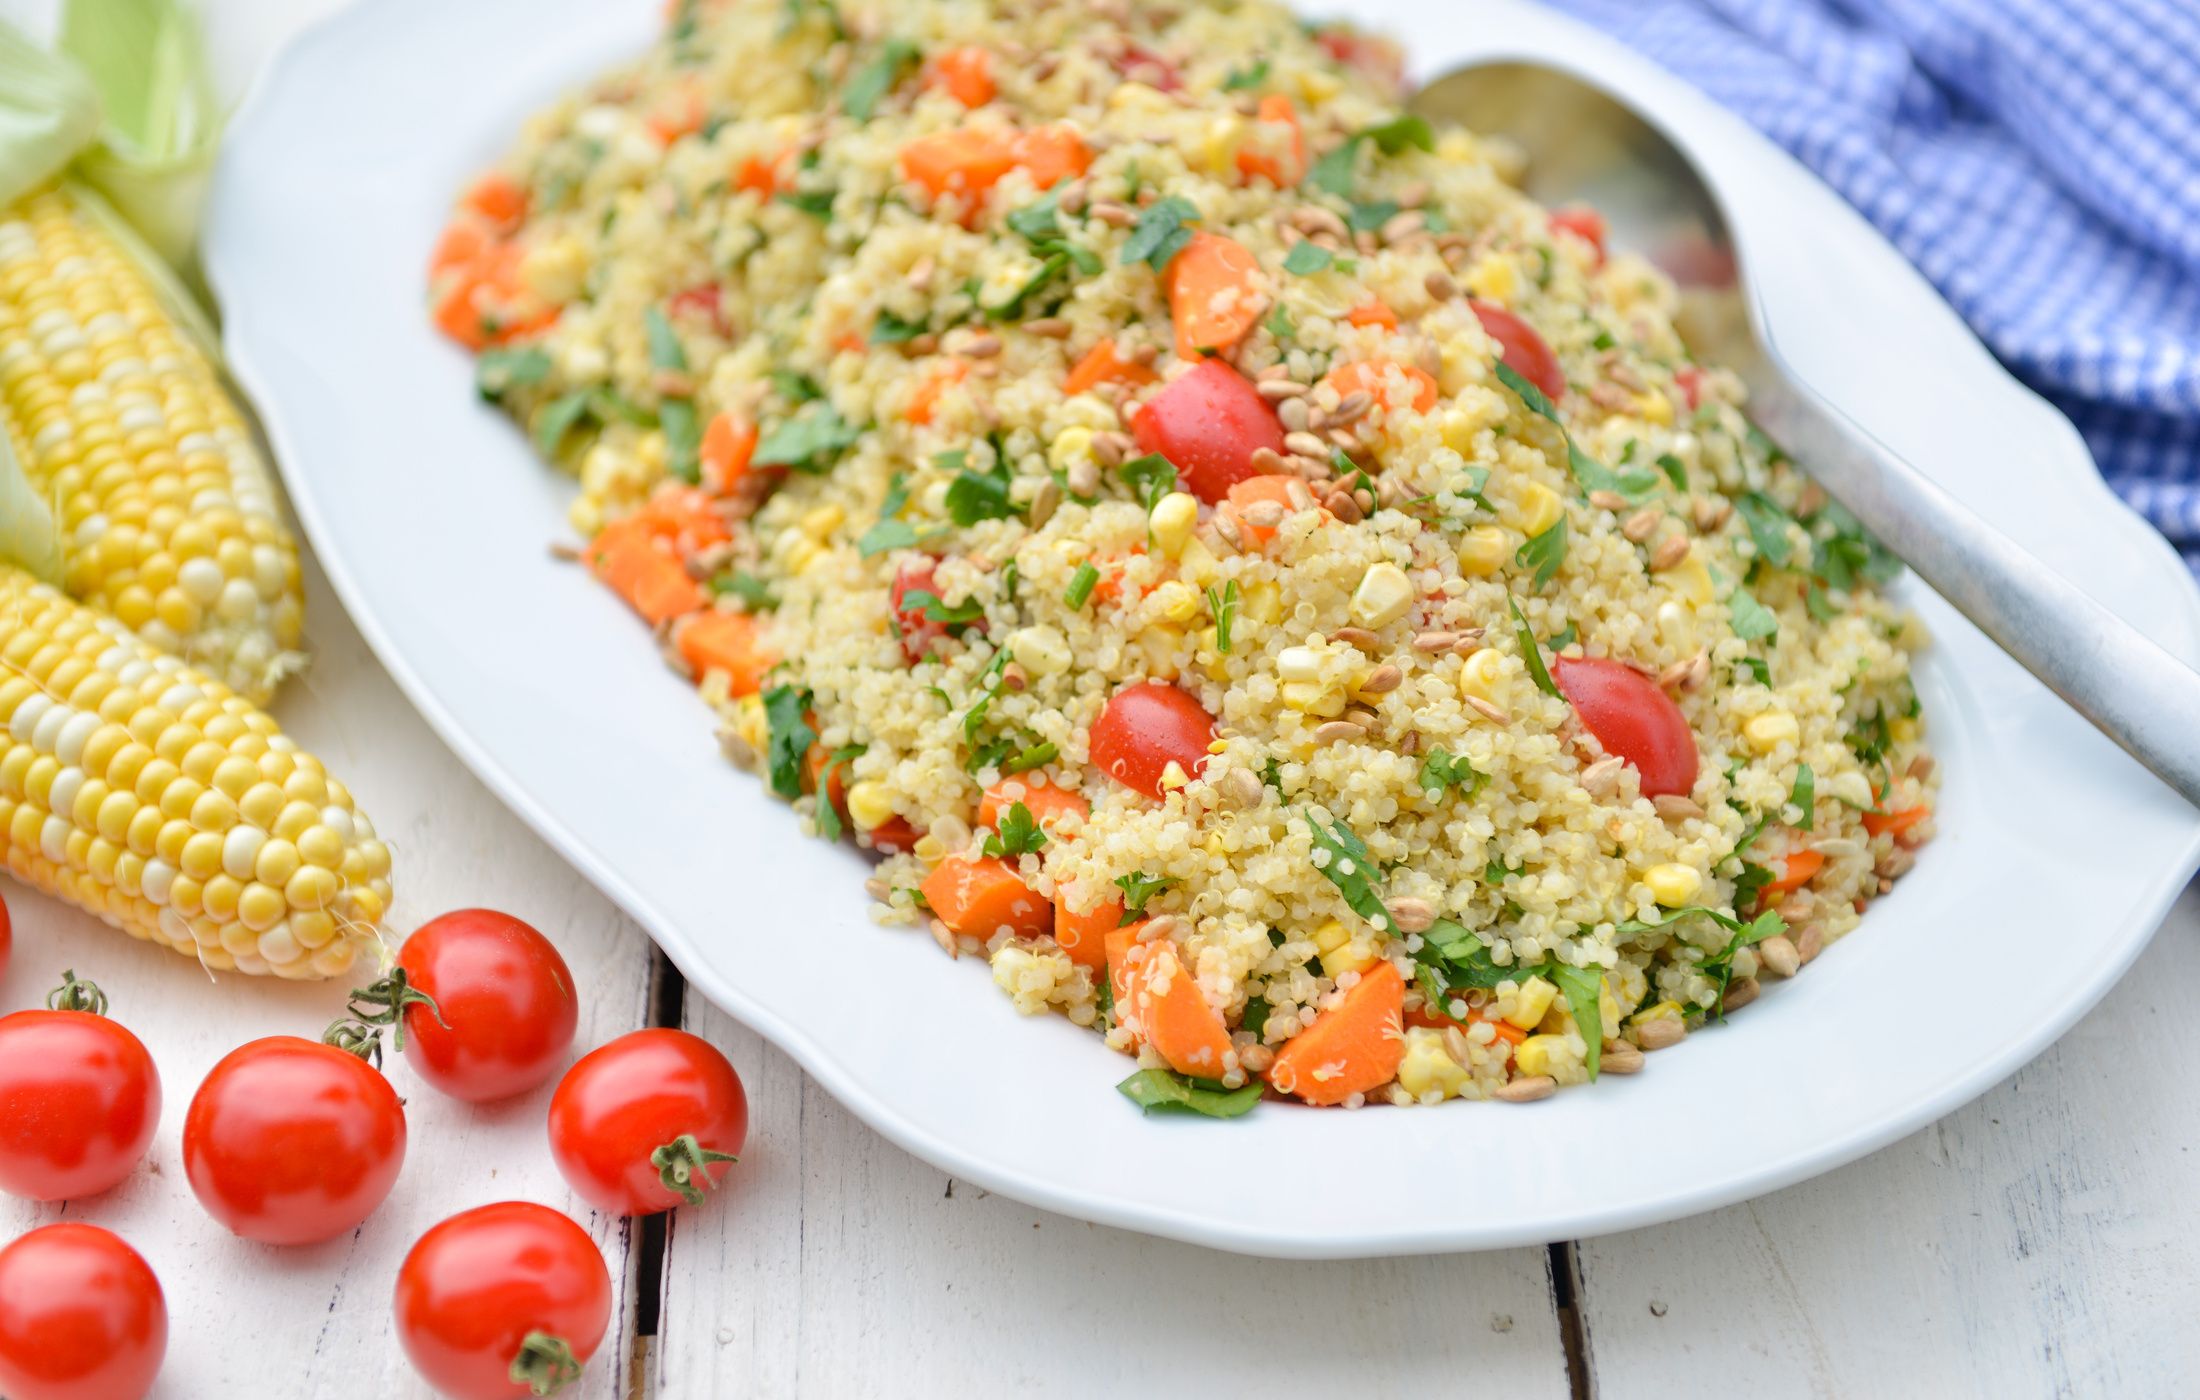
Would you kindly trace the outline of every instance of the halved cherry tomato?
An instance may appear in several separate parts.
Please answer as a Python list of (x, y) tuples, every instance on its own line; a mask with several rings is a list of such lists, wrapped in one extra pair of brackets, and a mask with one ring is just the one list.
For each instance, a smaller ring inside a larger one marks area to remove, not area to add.
[(239, 1236), (270, 1244), (305, 1244), (331, 1238), (359, 1225), (385, 1199), (402, 1166), (407, 1137), (403, 1106), (385, 1077), (358, 1056), (330, 1044), (277, 1035), (249, 1042), (223, 1058), (202, 1082), (186, 1114), (182, 1155), (189, 1183), (207, 1212)]
[(1130, 425), (1140, 451), (1160, 454), (1177, 468), (1186, 490), (1209, 504), (1223, 500), (1232, 484), (1261, 473), (1251, 459), (1261, 447), (1282, 453), (1284, 431), (1273, 410), (1244, 377), (1222, 361), (1205, 360), (1166, 385), (1139, 409)]
[(571, 1187), (601, 1210), (618, 1215), (647, 1215), (702, 1201), (707, 1188), (717, 1185), (746, 1142), (748, 1105), (740, 1078), (721, 1052), (699, 1037), (675, 1029), (653, 1028), (628, 1033), (587, 1054), (569, 1070), (554, 1094), (548, 1115), (552, 1156)]
[(1182, 86), (1181, 77), (1176, 65), (1161, 55), (1134, 42), (1126, 42), (1113, 60), (1113, 65), (1121, 76), (1130, 81), (1142, 83), (1164, 93), (1178, 91)]
[(105, 998), (96, 987), (65, 972), (63, 986), (49, 998), (49, 1009), (19, 1011), (0, 1019), (0, 1189), (38, 1201), (78, 1198), (104, 1191), (126, 1178), (145, 1154), (157, 1125), (162, 1099), (159, 1077), (149, 1053), (133, 1033), (105, 1015)]
[(1676, 386), (1680, 391), (1689, 410), (1693, 412), (1700, 406), (1705, 373), (1696, 365), (1683, 365), (1675, 369), (1673, 376)]
[(1484, 329), (1500, 346), (1502, 361), (1555, 402), (1564, 392), (1566, 384), (1563, 372), (1555, 356), (1541, 336), (1524, 320), (1507, 309), (1479, 299), (1472, 299), (1470, 305)]
[(396, 963), (403, 976), (376, 985), (398, 1002), (399, 1046), (416, 1072), (441, 1092), (469, 1102), (488, 1102), (522, 1093), (549, 1079), (572, 1042), (577, 1023), (577, 996), (572, 973), (553, 945), (531, 926), (509, 915), (485, 909), (466, 909), (439, 916), (416, 929), (404, 942)]
[(1373, 80), (1386, 90), (1394, 93), (1402, 87), (1404, 80), (1404, 54), (1398, 44), (1389, 39), (1365, 33), (1343, 26), (1324, 28), (1315, 35), (1316, 43), (1339, 63)]
[[(920, 660), (942, 639), (948, 636), (948, 625), (927, 618), (924, 606), (909, 604), (906, 600), (911, 593), (922, 592), (938, 597), (935, 581), (935, 568), (932, 562), (912, 562), (901, 566), (891, 586), (890, 605), (904, 655), (912, 665)], [(985, 623), (981, 617), (969, 625), (982, 632)]]
[(1550, 667), (1552, 677), (1581, 720), (1607, 752), (1636, 767), (1643, 796), (1684, 795), (1692, 791), (1700, 766), (1695, 737), (1680, 709), (1656, 683), (1621, 662), (1609, 659), (1556, 657)]
[(607, 1331), (612, 1299), (609, 1274), (599, 1249), (581, 1227), (556, 1210), (528, 1202), (501, 1202), (465, 1211), (433, 1226), (417, 1241), (401, 1265), (393, 1303), (398, 1335), (411, 1364), (438, 1392), (462, 1400), (488, 1400), (555, 1393), (579, 1378)]
[(150, 1391), (165, 1353), (169, 1322), (163, 1292), (150, 1267), (130, 1245), (108, 1230), (87, 1223), (63, 1222), (34, 1229), (0, 1250), (0, 1390), (13, 1400), (138, 1400)]
[(1548, 218), (1551, 229), (1567, 232), (1590, 244), (1595, 253), (1594, 266), (1602, 267), (1606, 257), (1607, 228), (1603, 216), (1596, 209), (1585, 206), (1573, 206), (1553, 211)]
[(1109, 699), (1091, 728), (1089, 743), (1092, 760), (1118, 782), (1154, 798), (1163, 796), (1163, 778), (1173, 762), (1187, 780), (1196, 777), (1206, 764), (1214, 734), (1214, 720), (1193, 697), (1171, 685), (1159, 682), (1144, 682), (1124, 687)]

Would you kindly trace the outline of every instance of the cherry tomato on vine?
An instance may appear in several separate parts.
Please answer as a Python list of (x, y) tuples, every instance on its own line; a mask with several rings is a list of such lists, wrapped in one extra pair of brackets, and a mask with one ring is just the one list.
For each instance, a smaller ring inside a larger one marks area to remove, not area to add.
[(0, 1390), (13, 1400), (138, 1400), (150, 1390), (164, 1355), (169, 1325), (162, 1288), (150, 1267), (130, 1245), (108, 1230), (85, 1223), (65, 1222), (34, 1229), (0, 1250)]
[(109, 1189), (130, 1174), (145, 1154), (157, 1126), (162, 1100), (159, 1073), (140, 1039), (106, 1015), (106, 999), (97, 987), (65, 971), (63, 985), (48, 997), (48, 1010), (23, 1010), (0, 1018), (0, 1189), (39, 1201), (84, 1197)]
[(740, 1079), (726, 1058), (706, 1041), (684, 1031), (658, 1028), (630, 1032), (587, 1054), (570, 1069), (554, 1093), (548, 1116), (552, 1156), (571, 1187), (601, 1210), (620, 1215), (645, 1215), (700, 1202), (744, 1146), (748, 1123), (747, 1101)]
[(1693, 732), (1680, 709), (1658, 684), (1621, 662), (1609, 659), (1555, 657), (1550, 667), (1553, 680), (1602, 747), (1638, 770), (1643, 796), (1686, 795), (1692, 791), (1699, 771), (1699, 756)]
[(414, 1368), (437, 1390), (458, 1400), (496, 1400), (500, 1397), (553, 1394), (578, 1378), (606, 1332), (611, 1308), (611, 1282), (600, 1252), (584, 1230), (561, 1213), (529, 1202), (504, 1202), (467, 1210), (432, 1227), (418, 1240), (401, 1265), (393, 1302), (399, 1338)]
[(1214, 736), (1214, 721), (1195, 698), (1170, 684), (1148, 681), (1124, 687), (1109, 698), (1090, 729), (1089, 744), (1092, 760), (1114, 779), (1135, 790), (1159, 799), (1164, 793), (1163, 784), (1169, 765), (1174, 762), (1186, 780), (1197, 777), (1207, 763)]
[(525, 1092), (549, 1078), (569, 1048), (576, 1030), (578, 1007), (573, 975), (553, 945), (531, 926), (509, 915), (485, 909), (464, 909), (427, 921), (406, 938), (391, 977), (355, 997), (353, 1012), (363, 1011), (362, 1002), (387, 1008), (377, 1019), (393, 1020), (396, 1044), (419, 1075), (442, 1093), (470, 1102), (488, 1102)]
[(183, 1141), (184, 1164), (191, 1186), (208, 1213), (241, 1237), (278, 1245), (310, 1243), (334, 1237), (360, 1224), (385, 1199), (401, 1168), (408, 1136), (402, 1104), (384, 1076), (357, 1053), (297, 1037), (276, 1036), (248, 1042), (222, 1059), (202, 1082), (187, 1111)]

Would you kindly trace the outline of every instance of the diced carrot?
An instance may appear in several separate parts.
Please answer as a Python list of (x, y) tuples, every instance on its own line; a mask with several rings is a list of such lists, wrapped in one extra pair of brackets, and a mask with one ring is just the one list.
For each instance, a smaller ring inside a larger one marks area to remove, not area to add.
[[(1001, 816), (1012, 804), (1021, 803), (1042, 828), (1050, 828), (1056, 819), (1066, 814), (1073, 814), (1080, 819), (1090, 814), (1090, 804), (1074, 790), (1017, 776), (1002, 779), (983, 793), (977, 819), (982, 827), (995, 828)], [(1010, 795), (1008, 790), (1012, 784), (1019, 789), (1018, 795)]]
[(1244, 541), (1253, 546), (1263, 545), (1277, 533), (1277, 527), (1253, 525), (1246, 517), (1247, 508), (1262, 502), (1273, 502), (1292, 512), (1300, 508), (1293, 500), (1293, 486), (1299, 479), (1288, 474), (1270, 473), (1242, 479), (1229, 488), (1222, 510), (1229, 512)]
[(699, 488), (666, 483), (627, 519), (634, 527), (644, 530), (681, 557), (730, 540), (732, 534), (724, 517), (714, 508), (710, 496)]
[(939, 397), (949, 388), (959, 383), (968, 375), (970, 367), (967, 361), (953, 357), (931, 370), (913, 389), (903, 415), (908, 422), (922, 426), (931, 424)]
[(688, 619), (674, 635), (680, 653), (700, 681), (709, 671), (723, 671), (730, 677), (730, 694), (743, 697), (760, 692), (764, 676), (777, 661), (763, 643), (761, 622), (752, 614), (705, 610)]
[(1863, 812), (1861, 820), (1868, 833), (1875, 836), (1891, 833), (1898, 837), (1930, 815), (1930, 808), (1923, 804), (1885, 813)]
[(471, 270), (489, 249), (493, 240), (477, 220), (461, 218), (452, 221), (445, 229), (432, 252), (429, 267), (432, 276), (460, 269)]
[(1064, 393), (1070, 395), (1083, 393), (1104, 382), (1118, 382), (1136, 386), (1154, 382), (1159, 376), (1145, 365), (1120, 357), (1111, 338), (1103, 338), (1081, 357), (1064, 381)]
[(1471, 1010), (1464, 1018), (1454, 1019), (1437, 1006), (1424, 1003), (1421, 1007), (1405, 1012), (1403, 1018), (1406, 1026), (1439, 1029), (1453, 1027), (1464, 1031), (1479, 1023), (1489, 1025), (1496, 1038), (1514, 1046), (1520, 1044), (1529, 1033), (1499, 1018), (1485, 1017)]
[(1024, 169), (1037, 189), (1046, 190), (1063, 181), (1083, 174), (1091, 166), (1091, 151), (1078, 133), (1068, 125), (1051, 125), (1034, 128), (1022, 133), (1014, 142), (1014, 164)]
[(861, 333), (851, 330), (838, 335), (833, 342), (835, 350), (840, 353), (860, 353), (864, 350), (866, 342), (864, 337)]
[(1337, 1105), (1354, 1095), (1368, 1093), (1393, 1079), (1404, 1055), (1402, 1020), (1403, 979), (1393, 964), (1382, 962), (1363, 975), (1333, 1008), (1321, 1013), (1313, 1024), (1288, 1041), (1276, 1055), (1268, 1075), (1270, 1085), (1314, 1105)]
[(645, 125), (660, 144), (668, 146), (681, 137), (700, 130), (705, 124), (707, 111), (701, 94), (691, 82), (684, 84), (662, 105), (645, 119)]
[[(1094, 560), (1101, 573), (1093, 588), (1092, 597), (1102, 602), (1111, 601), (1122, 596), (1126, 558), (1115, 557)], [(1138, 586), (1140, 598), (1149, 595), (1158, 587), (1157, 583), (1149, 582)], [(1133, 545), (1129, 553), (1134, 555), (1147, 553), (1143, 542)]]
[(480, 177), (462, 197), (461, 205), (494, 225), (508, 229), (525, 219), (529, 204), (527, 192), (518, 182), (500, 172), (489, 172)]
[(1337, 367), (1326, 376), (1324, 381), (1335, 388), (1340, 398), (1363, 389), (1388, 408), (1395, 408), (1394, 393), (1390, 386), (1393, 372), (1402, 376), (1414, 387), (1410, 404), (1413, 411), (1425, 413), (1434, 407), (1439, 397), (1439, 389), (1436, 379), (1418, 367), (1393, 362), (1353, 361)]
[(1825, 855), (1814, 849), (1800, 848), (1785, 855), (1781, 874), (1762, 888), (1759, 901), (1760, 906), (1769, 905), (1807, 884), (1825, 865)]
[(1399, 319), (1395, 311), (1381, 300), (1372, 300), (1351, 308), (1346, 315), (1350, 324), (1357, 326), (1375, 325), (1394, 330), (1398, 328)]
[(991, 54), (987, 49), (975, 46), (963, 46), (943, 52), (933, 61), (932, 82), (967, 108), (981, 107), (994, 98), (997, 90), (991, 71)]
[(769, 157), (752, 156), (747, 158), (737, 170), (734, 181), (736, 188), (753, 193), (767, 200), (786, 187), (785, 171), (794, 154), (790, 148)]
[(934, 200), (953, 195), (965, 201), (967, 223), (989, 190), (1017, 163), (1017, 142), (1013, 133), (997, 127), (959, 127), (938, 131), (916, 138), (901, 150), (899, 164), (903, 177), (924, 189)]
[(1288, 96), (1272, 94), (1262, 98), (1258, 106), (1256, 127), (1249, 143), (1236, 153), (1236, 166), (1246, 178), (1265, 177), (1280, 189), (1291, 189), (1306, 177), (1307, 167), (1305, 141), (1295, 106)]
[(698, 452), (704, 488), (719, 496), (730, 494), (739, 484), (749, 469), (759, 434), (756, 425), (743, 416), (726, 411), (714, 415), (706, 426)]
[(663, 546), (645, 523), (630, 516), (603, 528), (587, 548), (586, 555), (591, 570), (653, 625), (702, 608), (708, 599), (677, 558)]
[(1226, 236), (1200, 232), (1169, 262), (1166, 275), (1177, 354), (1193, 361), (1206, 352), (1218, 353), (1230, 350), (1254, 328), (1266, 308), (1256, 257), (1246, 248)]
[(1132, 969), (1132, 950), (1139, 946), (1139, 936), (1147, 921), (1139, 920), (1128, 925), (1105, 930), (1102, 935), (1106, 967), (1118, 1023), (1122, 1022), (1133, 1005), (1131, 973)]
[(1027, 887), (1014, 868), (1000, 858), (952, 854), (941, 861), (919, 886), (933, 913), (957, 934), (986, 940), (1005, 928), (1018, 937), (1040, 937), (1051, 931), (1053, 907)]
[(1183, 964), (1174, 945), (1164, 939), (1136, 947), (1131, 955), (1134, 971), (1131, 981), (1137, 1020), (1146, 1041), (1179, 1073), (1215, 1080), (1224, 1072), (1224, 1058), (1231, 1049), (1229, 1034), (1220, 1014), (1207, 1002), (1189, 968)]
[(558, 308), (543, 304), (528, 292), (520, 275), (521, 249), (513, 244), (489, 240), (476, 247), (470, 260), (443, 268), (432, 310), (433, 320), (445, 334), (472, 350), (503, 343), (547, 327), (558, 318)]
[(1071, 909), (1065, 895), (1058, 891), (1054, 903), (1054, 922), (1053, 935), (1057, 944), (1073, 962), (1097, 971), (1108, 962), (1107, 943), (1116, 930), (1125, 909), (1119, 900), (1106, 900), (1087, 913), (1077, 913)]
[[(825, 777), (831, 754), (822, 743), (812, 743), (804, 754), (801, 787), (804, 792), (814, 794), (819, 792), (821, 779)], [(830, 776), (825, 783), (825, 798), (843, 819), (847, 817), (846, 794), (846, 764), (832, 766)], [(815, 732), (818, 721), (814, 712), (805, 712), (804, 721)]]
[(431, 313), (434, 324), (450, 339), (470, 350), (479, 351), (487, 346), (489, 337), (480, 312), (476, 309), (475, 298), (479, 285), (472, 276), (462, 274), (449, 281), (435, 297)]

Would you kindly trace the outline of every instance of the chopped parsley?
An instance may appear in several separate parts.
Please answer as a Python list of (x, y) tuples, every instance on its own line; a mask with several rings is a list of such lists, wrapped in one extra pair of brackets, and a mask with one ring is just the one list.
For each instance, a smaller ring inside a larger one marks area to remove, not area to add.
[[(665, 439), (668, 469), (683, 481), (694, 483), (700, 479), (699, 450), (702, 430), (690, 396), (668, 394), (663, 397), (658, 407), (658, 420)], [(688, 369), (688, 360), (676, 334), (661, 310), (654, 305), (646, 310), (644, 320), (652, 368), (684, 376)]]
[(1150, 899), (1178, 883), (1175, 877), (1149, 875), (1141, 871), (1117, 878), (1113, 883), (1124, 893), (1124, 913), (1119, 919), (1118, 927), (1127, 926), (1142, 917)]
[(770, 785), (775, 793), (791, 802), (801, 795), (802, 767), (808, 752), (818, 737), (808, 721), (810, 698), (807, 691), (790, 685), (780, 685), (766, 691), (763, 697), (768, 728), (767, 763)]
[(710, 585), (714, 593), (731, 594), (738, 598), (749, 612), (762, 612), (776, 608), (778, 602), (767, 581), (757, 575), (743, 571), (736, 571), (729, 574), (722, 574), (712, 579)]
[(1335, 259), (1331, 251), (1309, 240), (1305, 240), (1293, 245), (1282, 266), (1286, 272), (1299, 276), (1308, 276), (1326, 269)]
[(1727, 600), (1730, 608), (1732, 625), (1735, 635), (1745, 641), (1776, 638), (1778, 630), (1778, 618), (1745, 588), (1737, 587)]
[(1801, 764), (1798, 768), (1788, 803), (1799, 809), (1800, 815), (1793, 823), (1796, 828), (1806, 831), (1812, 830), (1814, 826), (1815, 792), (1815, 777), (1812, 768), (1806, 764)]
[(868, 338), (870, 344), (903, 344), (928, 331), (927, 318), (905, 319), (889, 309), (882, 308), (874, 319)]
[(912, 525), (895, 518), (906, 505), (909, 496), (904, 475), (898, 472), (892, 476), (887, 494), (881, 506), (879, 520), (858, 539), (858, 551), (861, 556), (868, 557), (894, 549), (914, 546), (918, 541), (918, 533)]
[(1656, 464), (1664, 473), (1676, 491), (1686, 491), (1688, 487), (1688, 480), (1685, 466), (1678, 457), (1670, 453), (1664, 453), (1655, 459)]
[(1229, 1089), (1215, 1081), (1180, 1075), (1166, 1069), (1150, 1068), (1137, 1071), (1118, 1084), (1118, 1090), (1147, 1112), (1187, 1112), (1214, 1118), (1235, 1118), (1248, 1112), (1261, 1100), (1266, 1086), (1257, 1078), (1236, 1089)]
[(1203, 590), (1215, 623), (1217, 652), (1226, 654), (1231, 650), (1232, 630), (1239, 599), (1239, 583), (1234, 579), (1226, 581), (1219, 591), (1211, 585)]
[(1760, 491), (1748, 491), (1735, 499), (1735, 512), (1741, 516), (1760, 557), (1775, 567), (1786, 567), (1794, 549), (1787, 529), (1793, 518), (1777, 503)]
[(873, 114), (879, 101), (891, 91), (919, 59), (919, 52), (913, 44), (899, 38), (888, 40), (877, 55), (851, 75), (843, 91), (842, 105), (845, 112), (859, 122), (867, 122)]
[(553, 458), (567, 436), (591, 414), (592, 394), (587, 390), (576, 390), (553, 399), (536, 414), (532, 425), (534, 442), (544, 456)]
[(1699, 970), (1716, 982), (1718, 994), (1713, 1001), (1714, 1014), (1721, 1014), (1721, 1003), (1732, 976), (1732, 959), (1739, 950), (1786, 931), (1786, 923), (1775, 911), (1767, 910), (1746, 921), (1708, 906), (1685, 906), (1646, 920), (1629, 920), (1616, 925), (1616, 933), (1623, 937), (1667, 927), (1686, 917), (1702, 915), (1729, 931), (1731, 936), (1721, 953), (1699, 964)]
[(829, 755), (819, 773), (816, 786), (821, 795), (817, 805), (815, 820), (820, 837), (829, 841), (838, 841), (844, 832), (839, 812), (830, 797), (833, 772), (866, 751), (864, 745), (846, 745)]
[(1263, 57), (1247, 68), (1241, 69), (1233, 68), (1222, 83), (1223, 91), (1239, 91), (1257, 88), (1265, 82), (1271, 69), (1270, 61)]
[(1584, 1065), (1590, 1079), (1594, 1080), (1599, 1072), (1603, 1026), (1601, 1006), (1604, 975), (1602, 968), (1588, 968), (1548, 961), (1539, 971), (1555, 982), (1566, 998), (1584, 1044)]
[(1006, 459), (997, 452), (993, 468), (983, 473), (963, 468), (949, 485), (945, 500), (947, 511), (956, 525), (966, 528), (984, 520), (1011, 518), (1021, 514), (1010, 498), (1011, 478)]
[(999, 819), (995, 833), (987, 835), (982, 847), (984, 854), (996, 857), (1011, 858), (1043, 850), (1048, 843), (1048, 837), (1025, 804), (1019, 801), (1011, 804)]
[(1295, 336), (1295, 328), (1288, 311), (1280, 298), (1272, 308), (1263, 323), (1264, 328), (1279, 342), (1291, 341)]
[(1122, 464), (1118, 471), (1148, 513), (1161, 499), (1177, 489), (1178, 477), (1175, 466), (1160, 454), (1149, 453)]
[(1197, 207), (1181, 196), (1170, 195), (1157, 200), (1142, 211), (1120, 254), (1120, 262), (1125, 265), (1143, 261), (1159, 272), (1191, 241), (1192, 231), (1187, 225), (1199, 220)]
[(1316, 862), (1316, 868), (1338, 891), (1355, 914), (1379, 931), (1391, 931), (1392, 922), (1371, 877), (1376, 867), (1361, 838), (1340, 820), (1327, 829), (1309, 812), (1306, 817), (1315, 852), (1327, 854), (1326, 861)]
[(1080, 564), (1064, 594), (1064, 604), (1072, 610), (1082, 609), (1090, 597), (1100, 577), (1100, 571), (1091, 562), (1087, 561)]
[(984, 606), (973, 598), (956, 604), (948, 604), (931, 591), (923, 589), (911, 589), (902, 595), (900, 611), (919, 613), (924, 620), (945, 626), (952, 633), (956, 633), (983, 617)]
[(1000, 769), (1004, 775), (1011, 775), (1035, 769), (1053, 761), (1058, 755), (1058, 746), (1049, 741), (1027, 747), (1011, 755), (1001, 762)]
[(828, 471), (861, 437), (862, 427), (846, 422), (829, 403), (814, 402), (774, 427), (757, 445), (752, 461), (759, 466), (784, 466), (810, 475)]
[(548, 376), (553, 366), (551, 355), (539, 345), (493, 347), (482, 352), (476, 362), (476, 389), (482, 398), (494, 401), (513, 388), (537, 384)]
[(1533, 569), (1533, 585), (1539, 589), (1548, 583), (1565, 560), (1567, 549), (1567, 522), (1562, 514), (1549, 528), (1524, 542), (1516, 552), (1514, 562), (1522, 568)]
[(1541, 654), (1540, 649), (1515, 599), (1508, 596), (1508, 606), (1515, 621), (1517, 638), (1532, 679), (1542, 692), (1555, 698), (1564, 698), (1551, 676)]
[(1451, 788), (1463, 788), (1460, 797), (1470, 798), (1478, 793), (1487, 780), (1487, 776), (1475, 769), (1465, 757), (1453, 755), (1439, 748), (1430, 751), (1424, 758), (1418, 777), (1419, 785), (1432, 796), (1439, 796)]
[(1433, 132), (1425, 119), (1406, 113), (1390, 121), (1357, 132), (1322, 157), (1308, 173), (1307, 184), (1345, 200), (1351, 195), (1358, 153), (1362, 144), (1372, 141), (1383, 155), (1397, 155), (1410, 146), (1426, 151), (1433, 150)]
[(1615, 473), (1583, 452), (1574, 441), (1551, 401), (1537, 386), (1501, 360), (1495, 366), (1496, 377), (1519, 397), (1530, 411), (1546, 420), (1558, 429), (1567, 449), (1569, 469), (1583, 492), (1607, 490), (1638, 498), (1656, 486), (1656, 474), (1640, 468), (1623, 473)]

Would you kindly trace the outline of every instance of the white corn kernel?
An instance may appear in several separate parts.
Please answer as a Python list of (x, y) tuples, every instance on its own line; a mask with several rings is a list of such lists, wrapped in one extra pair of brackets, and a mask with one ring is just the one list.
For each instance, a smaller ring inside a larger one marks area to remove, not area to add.
[(1276, 669), (1279, 679), (1286, 682), (1317, 682), (1321, 676), (1320, 654), (1310, 646), (1292, 646), (1283, 649), (1277, 656)]
[(1659, 904), (1669, 909), (1682, 907), (1690, 903), (1702, 888), (1702, 875), (1692, 866), (1668, 861), (1651, 867), (1643, 873), (1643, 881)]
[(1785, 711), (1773, 710), (1754, 715), (1743, 726), (1744, 737), (1754, 752), (1760, 755), (1770, 754), (1784, 743), (1793, 743), (1799, 738), (1799, 726), (1795, 717)]
[(1053, 675), (1067, 670), (1072, 662), (1071, 652), (1065, 639), (1057, 629), (1043, 624), (1036, 624), (1019, 630), (1010, 637), (1009, 648), (1014, 660), (1034, 675)]
[(1277, 584), (1267, 581), (1259, 581), (1245, 589), (1240, 611), (1240, 618), (1270, 625), (1281, 623), (1283, 616), (1281, 590)]
[(1198, 502), (1193, 496), (1183, 492), (1170, 492), (1157, 501), (1150, 515), (1149, 524), (1157, 551), (1166, 557), (1176, 558), (1190, 541), (1197, 524)]
[(1394, 564), (1382, 562), (1369, 567), (1352, 597), (1351, 610), (1355, 621), (1365, 628), (1378, 629), (1403, 618), (1416, 598), (1415, 589), (1404, 571)]

